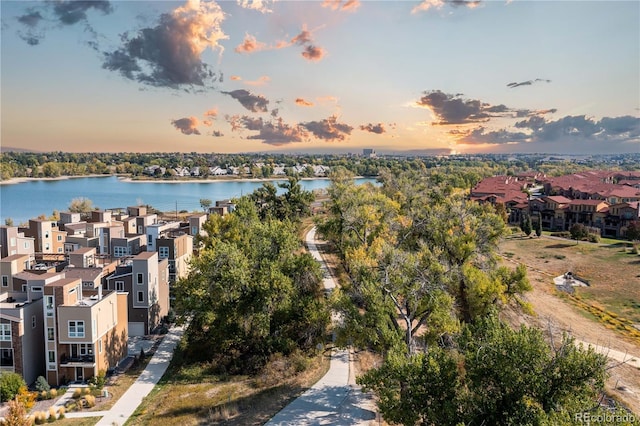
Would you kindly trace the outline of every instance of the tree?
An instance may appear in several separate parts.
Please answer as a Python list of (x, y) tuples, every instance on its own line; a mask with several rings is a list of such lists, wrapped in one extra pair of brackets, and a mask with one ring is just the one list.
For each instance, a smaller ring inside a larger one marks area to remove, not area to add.
[(14, 226), (14, 222), (12, 218), (9, 217), (5, 219), (5, 225), (8, 226)]
[(203, 209), (205, 212), (212, 204), (212, 200), (210, 199), (203, 198), (198, 201), (200, 201), (200, 205)]
[(499, 320), (494, 313), (474, 325), (466, 328), (457, 338), (450, 350), (432, 346), (427, 352), (408, 357), (389, 357), (382, 366), (370, 370), (358, 379), (358, 383), (377, 394), (379, 408), (386, 420), (393, 423), (431, 425), (485, 424), (498, 425), (521, 424), (572, 424), (574, 413), (593, 409), (595, 399), (604, 386), (606, 358), (593, 350), (577, 347), (571, 338), (565, 336), (559, 346), (548, 346), (540, 330), (523, 326), (515, 331)]
[(631, 221), (628, 225), (625, 233), (625, 237), (631, 241), (635, 241), (640, 240), (640, 221), (636, 220), (637, 221)]
[(531, 234), (533, 229), (532, 227), (532, 223), (531, 218), (529, 214), (523, 212), (521, 217), (520, 228), (528, 238)]
[(575, 223), (575, 224), (571, 226), (570, 231), (571, 238), (576, 240), (576, 244), (578, 244), (580, 239), (581, 240), (586, 239), (589, 235), (589, 231), (587, 227), (580, 223)]
[(68, 208), (70, 212), (79, 213), (87, 213), (93, 210), (93, 202), (89, 199), (85, 197), (79, 197), (73, 199), (69, 205)]
[(19, 374), (11, 372), (0, 372), (0, 402), (6, 402), (12, 400), (20, 391), (21, 387), (26, 387), (24, 380)]
[(255, 204), (246, 197), (237, 200), (235, 212), (223, 217), (212, 215), (204, 225), (207, 235), (201, 238), (202, 248), (199, 255), (193, 259), (189, 275), (176, 283), (176, 311), (180, 318), (190, 317), (190, 324), (185, 334), (187, 341), (186, 351), (189, 357), (213, 362), (229, 371), (250, 373), (261, 367), (273, 353), (289, 354), (297, 348), (307, 351), (315, 350), (316, 344), (323, 341), (330, 318), (320, 286), (322, 274), (318, 264), (307, 254), (301, 253), (295, 226), (290, 222), (272, 218), (260, 219)]
[(535, 231), (536, 237), (538, 237), (539, 238), (542, 234), (542, 229), (541, 216), (539, 212), (537, 218), (535, 222), (533, 222), (533, 230)]
[(484, 315), (495, 304), (507, 302), (526, 290), (526, 274), (495, 271), (497, 243), (505, 228), (504, 221), (496, 214), (491, 206), (468, 202), (462, 194), (454, 194), (451, 188), (434, 186), (430, 178), (416, 173), (408, 173), (395, 176), (389, 173), (381, 174), (382, 187), (367, 185), (354, 185), (348, 174), (341, 171), (333, 175), (330, 192), (329, 217), (318, 226), (320, 231), (335, 242), (343, 257), (350, 279), (338, 293), (338, 305), (343, 317), (343, 326), (340, 332), (341, 342), (355, 341), (358, 345), (370, 347), (383, 353), (399, 352), (409, 356), (439, 342), (458, 330), (458, 321), (471, 322)]

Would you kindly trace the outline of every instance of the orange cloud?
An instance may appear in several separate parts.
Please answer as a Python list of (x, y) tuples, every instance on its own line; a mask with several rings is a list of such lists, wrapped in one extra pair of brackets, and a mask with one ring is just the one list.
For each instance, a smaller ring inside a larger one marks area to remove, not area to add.
[(259, 42), (253, 35), (246, 34), (242, 44), (238, 45), (234, 50), (239, 53), (250, 53), (256, 51), (264, 50), (268, 47), (265, 43)]
[(313, 103), (302, 98), (296, 98), (295, 103), (300, 106), (309, 107), (313, 106), (314, 105)]
[(218, 113), (218, 109), (215, 107), (205, 112), (204, 115), (206, 117), (213, 117), (213, 118), (217, 117)]
[(249, 81), (245, 81), (245, 84), (253, 86), (261, 86), (265, 84), (270, 81), (270, 77), (266, 76), (262, 76), (257, 79), (259, 80)]
[(324, 0), (321, 7), (326, 7), (333, 10), (354, 11), (359, 7), (361, 3), (360, 0), (348, 0), (343, 2), (342, 0)]
[(236, 75), (233, 75), (229, 78), (233, 81), (241, 81), (242, 79), (241, 77)]
[(323, 48), (311, 45), (308, 45), (302, 53), (302, 56), (306, 59), (310, 61), (319, 61), (325, 56), (326, 52)]

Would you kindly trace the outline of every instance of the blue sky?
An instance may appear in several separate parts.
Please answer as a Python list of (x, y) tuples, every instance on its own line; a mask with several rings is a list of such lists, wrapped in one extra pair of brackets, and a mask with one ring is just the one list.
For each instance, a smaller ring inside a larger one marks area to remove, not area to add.
[(261, 151), (316, 152), (358, 152), (364, 147), (387, 153), (414, 150), (437, 153), (599, 153), (640, 152), (640, 1), (363, 1), (351, 0), (309, 1), (87, 1), (15, 2), (2, 0), (1, 146), (46, 151), (142, 151), (250, 152)]

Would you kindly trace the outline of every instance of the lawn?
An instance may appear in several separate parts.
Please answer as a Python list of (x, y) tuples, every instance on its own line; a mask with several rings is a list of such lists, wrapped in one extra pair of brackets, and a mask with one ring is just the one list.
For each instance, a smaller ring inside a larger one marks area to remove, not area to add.
[(575, 241), (544, 238), (526, 238), (519, 235), (513, 235), (503, 241), (500, 246), (501, 254), (512, 261), (525, 264), (529, 267), (540, 271), (549, 277), (549, 287), (553, 287), (552, 278), (569, 271), (589, 282), (590, 286), (576, 288), (577, 303), (582, 309), (604, 311), (607, 315), (600, 315), (602, 322), (608, 322), (609, 318), (623, 321), (629, 327), (640, 322), (640, 256), (632, 253), (626, 244), (599, 245), (582, 242), (576, 245)]

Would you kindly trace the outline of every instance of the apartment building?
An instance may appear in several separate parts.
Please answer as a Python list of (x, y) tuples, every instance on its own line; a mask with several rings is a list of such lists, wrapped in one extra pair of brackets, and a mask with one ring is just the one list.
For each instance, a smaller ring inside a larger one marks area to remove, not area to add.
[(7, 371), (16, 373), (21, 375), (27, 384), (33, 383), (39, 375), (44, 375), (45, 367), (41, 349), (44, 347), (43, 326), (42, 294), (36, 300), (32, 297), (37, 293), (31, 292), (32, 299), (26, 293), (2, 292), (0, 296), (0, 371)]
[(129, 335), (136, 336), (149, 334), (159, 325), (162, 318), (168, 314), (169, 308), (169, 266), (167, 259), (159, 259), (157, 252), (143, 252), (130, 258), (124, 259), (112, 275), (106, 278), (106, 289), (128, 295), (128, 325)]
[(15, 254), (0, 259), (0, 293), (10, 292), (9, 293), (22, 291), (21, 287), (15, 288), (13, 282), (13, 276), (19, 273), (31, 268), (31, 266), (35, 264), (33, 254)]
[(111, 291), (103, 291), (101, 285), (96, 289), (84, 289), (82, 278), (70, 278), (64, 277), (45, 285), (42, 305), (44, 322), (43, 336), (45, 337), (44, 356), (46, 367), (46, 377), (49, 383), (56, 386), (70, 382), (84, 381), (98, 374), (99, 371), (110, 369), (127, 356), (127, 341), (128, 337), (127, 326), (127, 294)]
[(25, 236), (24, 232), (19, 232), (18, 227), (3, 225), (0, 228), (0, 258), (4, 258), (12, 255), (21, 254), (29, 254), (33, 255), (35, 252), (35, 242), (33, 237)]
[(187, 276), (189, 269), (189, 262), (193, 254), (193, 236), (180, 232), (175, 232), (163, 235), (156, 240), (156, 246), (159, 258), (168, 260), (169, 276), (169, 282), (174, 283), (179, 279)]

